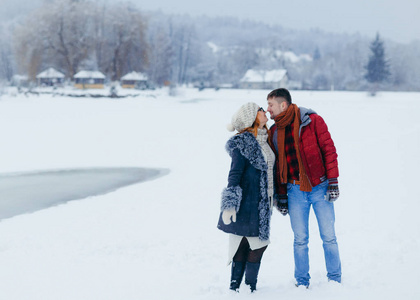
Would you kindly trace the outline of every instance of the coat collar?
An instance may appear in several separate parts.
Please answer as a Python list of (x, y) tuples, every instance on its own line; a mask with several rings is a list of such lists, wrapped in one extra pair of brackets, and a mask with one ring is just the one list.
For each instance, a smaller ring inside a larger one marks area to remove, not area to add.
[(245, 133), (238, 134), (230, 138), (227, 142), (225, 147), (230, 156), (232, 156), (234, 150), (238, 149), (243, 156), (248, 160), (253, 167), (261, 171), (267, 171), (268, 167), (265, 161), (259, 145), (256, 139), (253, 134), (248, 132), (243, 132)]

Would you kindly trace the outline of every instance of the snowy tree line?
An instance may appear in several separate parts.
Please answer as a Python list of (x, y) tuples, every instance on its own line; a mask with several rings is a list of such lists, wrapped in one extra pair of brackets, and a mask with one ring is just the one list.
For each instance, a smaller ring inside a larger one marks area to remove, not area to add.
[(88, 1), (59, 1), (33, 13), (21, 24), (17, 24), (13, 31), (13, 47), (17, 73), (26, 73), (32, 80), (44, 67), (53, 66), (63, 71), (67, 76), (71, 77), (81, 69), (92, 69), (101, 70), (109, 76), (111, 80), (117, 79), (127, 71), (132, 69), (142, 71), (146, 70), (148, 61), (147, 56), (147, 44), (145, 39), (146, 27), (144, 18), (137, 10), (127, 6), (116, 6), (109, 10), (105, 5), (101, 5)]
[[(317, 30), (299, 31), (252, 21), (243, 21), (233, 18), (191, 17), (187, 15), (168, 15), (158, 12), (143, 13), (138, 6), (128, 3), (108, 4), (85, 0), (49, 0), (39, 9), (25, 16), (0, 23), (0, 80), (10, 81), (14, 74), (25, 74), (34, 80), (37, 73), (49, 67), (54, 67), (70, 78), (81, 69), (100, 70), (111, 80), (117, 80), (123, 75), (132, 71), (145, 72), (156, 85), (170, 84), (203, 83), (213, 86), (227, 83), (235, 85), (249, 68), (268, 70), (280, 68), (287, 69), (290, 80), (305, 89), (368, 90), (368, 82), (365, 75), (370, 53), (369, 45), (374, 37), (364, 37), (358, 34), (333, 34)], [(389, 63), (390, 75), (380, 88), (390, 90), (420, 90), (420, 41), (402, 44), (385, 41), (385, 54)]]

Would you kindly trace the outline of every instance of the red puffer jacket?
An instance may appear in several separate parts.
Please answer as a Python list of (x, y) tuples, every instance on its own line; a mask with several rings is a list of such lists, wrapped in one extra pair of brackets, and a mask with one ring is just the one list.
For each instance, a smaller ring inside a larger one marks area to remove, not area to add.
[[(300, 107), (301, 117), (301, 123), (299, 133), (299, 147), (300, 153), (306, 172), (313, 187), (328, 179), (334, 178), (338, 178), (339, 174), (336, 149), (326, 124), (322, 117), (318, 115), (312, 110)], [(277, 151), (277, 129), (275, 124), (270, 128), (272, 140), (272, 145)], [(276, 179), (277, 193), (282, 194), (286, 194), (286, 185), (279, 182), (279, 177), (275, 176)], [(276, 162), (276, 170), (279, 169), (278, 159)]]

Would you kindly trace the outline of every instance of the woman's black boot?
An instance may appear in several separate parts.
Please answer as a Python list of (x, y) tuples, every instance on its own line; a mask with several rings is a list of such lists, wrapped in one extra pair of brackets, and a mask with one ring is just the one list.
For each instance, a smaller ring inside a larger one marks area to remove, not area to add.
[(245, 262), (241, 262), (233, 261), (232, 264), (231, 272), (231, 276), (230, 289), (238, 292), (240, 285), (241, 284), (245, 269)]
[(256, 288), (258, 274), (260, 267), (260, 263), (252, 263), (248, 262), (246, 263), (245, 280), (245, 284), (249, 285), (252, 293), (253, 292), (257, 289)]

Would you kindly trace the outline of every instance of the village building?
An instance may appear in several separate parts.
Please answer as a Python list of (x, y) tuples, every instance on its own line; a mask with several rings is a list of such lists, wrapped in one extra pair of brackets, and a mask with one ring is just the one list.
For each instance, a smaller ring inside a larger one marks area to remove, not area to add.
[(106, 78), (104, 74), (98, 71), (91, 71), (83, 70), (74, 75), (75, 87), (81, 89), (102, 89), (104, 88), (105, 78)]
[(53, 68), (49, 68), (44, 71), (40, 73), (36, 76), (37, 84), (40, 86), (58, 86), (63, 84), (64, 83), (65, 75), (62, 73)]
[(239, 83), (239, 87), (243, 89), (269, 89), (286, 88), (288, 83), (287, 70), (283, 69), (278, 69), (269, 71), (265, 70), (261, 70), (249, 69), (244, 76), (240, 79)]
[(148, 77), (142, 73), (133, 71), (121, 77), (121, 84), (122, 88), (135, 88), (144, 89), (148, 87)]

